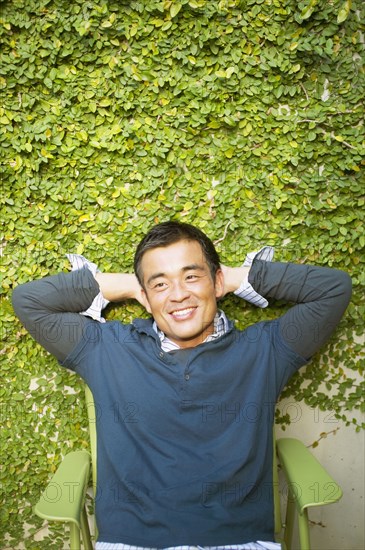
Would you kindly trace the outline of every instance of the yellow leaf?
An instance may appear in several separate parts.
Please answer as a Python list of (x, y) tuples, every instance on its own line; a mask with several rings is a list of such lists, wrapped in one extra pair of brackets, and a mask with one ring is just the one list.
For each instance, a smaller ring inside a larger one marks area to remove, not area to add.
[(189, 201), (186, 203), (185, 203), (184, 207), (184, 211), (188, 211), (192, 209), (194, 205), (193, 202)]
[(227, 68), (226, 73), (226, 78), (230, 78), (235, 71), (235, 67), (231, 66)]
[(109, 61), (108, 64), (110, 68), (110, 69), (114, 69), (114, 67), (118, 65), (119, 61), (117, 57), (113, 56), (112, 56)]
[(276, 208), (279, 209), (281, 208), (282, 204), (281, 200), (279, 199), (278, 199), (275, 204)]
[(255, 198), (255, 195), (253, 191), (249, 189), (245, 189), (245, 193), (248, 198), (252, 200)]
[(15, 170), (19, 170), (23, 164), (23, 160), (22, 159), (20, 156), (18, 156), (14, 159), (10, 160), (9, 165)]
[(251, 124), (252, 123), (247, 123), (242, 132), (244, 136), (248, 136), (251, 132), (253, 128)]
[(235, 152), (235, 149), (234, 148), (230, 148), (224, 152), (225, 156), (230, 159), (231, 158), (232, 158)]
[(105, 238), (101, 237), (100, 238), (99, 236), (94, 238), (94, 242), (100, 245), (103, 245), (107, 243), (105, 242), (107, 242)]
[(44, 148), (42, 148), (41, 151), (41, 155), (46, 158), (50, 158), (50, 159), (54, 158), (52, 154)]

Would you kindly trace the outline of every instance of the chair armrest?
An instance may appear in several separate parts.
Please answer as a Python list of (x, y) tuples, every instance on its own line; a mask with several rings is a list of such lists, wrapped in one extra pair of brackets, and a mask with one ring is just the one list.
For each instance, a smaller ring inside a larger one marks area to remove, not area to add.
[(89, 480), (90, 465), (91, 459), (90, 454), (86, 451), (75, 451), (66, 455), (39, 500), (33, 509), (38, 516), (44, 519), (63, 522), (71, 522), (76, 524), (80, 529), (81, 523), (81, 515), (83, 507), (85, 495)]
[(342, 496), (342, 491), (340, 487), (324, 468), (305, 446), (301, 441), (291, 438), (283, 438), (277, 440), (277, 451), (281, 465), (283, 469), (287, 479), (289, 487), (294, 499), (299, 513), (302, 514), (305, 509), (312, 506), (319, 506), (329, 504), (338, 501)]

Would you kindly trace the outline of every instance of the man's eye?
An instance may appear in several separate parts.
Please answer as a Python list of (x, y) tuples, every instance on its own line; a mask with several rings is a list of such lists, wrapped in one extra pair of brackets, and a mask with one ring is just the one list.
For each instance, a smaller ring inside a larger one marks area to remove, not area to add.
[(162, 282), (158, 283), (156, 283), (154, 287), (154, 288), (159, 289), (164, 288), (166, 285), (166, 283)]
[(186, 279), (189, 280), (193, 280), (197, 279), (197, 275), (193, 274), (189, 274), (191, 275), (187, 275)]

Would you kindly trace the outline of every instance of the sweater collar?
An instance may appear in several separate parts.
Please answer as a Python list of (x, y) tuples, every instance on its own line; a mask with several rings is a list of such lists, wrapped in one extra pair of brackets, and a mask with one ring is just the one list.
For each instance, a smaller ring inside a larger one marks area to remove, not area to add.
[[(140, 332), (151, 336), (160, 343), (163, 351), (173, 351), (181, 348), (173, 342), (158, 328), (156, 323), (153, 318), (145, 319), (138, 318), (133, 321), (134, 327)], [(233, 329), (233, 322), (229, 320), (222, 310), (218, 310), (214, 319), (214, 332), (205, 339), (203, 343), (209, 342), (219, 338)]]
[[(208, 335), (206, 339), (201, 343), (211, 341), (216, 339), (224, 335), (229, 329), (229, 323), (227, 318), (225, 314), (222, 310), (218, 310), (215, 316), (214, 321), (214, 329), (212, 334)], [(158, 335), (161, 343), (161, 347), (163, 351), (167, 352), (176, 350), (181, 349), (179, 345), (167, 337), (164, 332), (159, 329), (155, 321), (153, 321), (153, 329)]]

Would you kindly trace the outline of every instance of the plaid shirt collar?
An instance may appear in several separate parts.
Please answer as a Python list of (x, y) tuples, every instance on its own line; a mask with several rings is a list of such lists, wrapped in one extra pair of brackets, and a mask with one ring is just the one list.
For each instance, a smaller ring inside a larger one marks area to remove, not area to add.
[[(218, 338), (222, 336), (227, 332), (229, 327), (229, 323), (227, 318), (225, 314), (222, 310), (218, 310), (215, 316), (214, 321), (214, 330), (212, 334), (208, 335), (204, 342), (208, 342)], [(179, 345), (169, 339), (165, 334), (165, 333), (158, 328), (156, 323), (154, 320), (153, 326), (154, 330), (158, 335), (160, 339), (161, 345), (162, 350), (166, 352), (173, 351), (181, 348)]]

